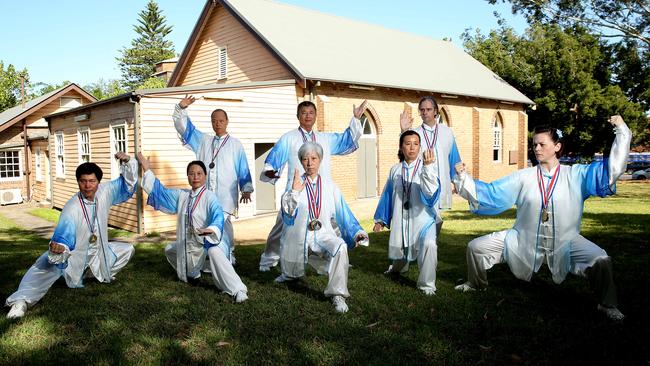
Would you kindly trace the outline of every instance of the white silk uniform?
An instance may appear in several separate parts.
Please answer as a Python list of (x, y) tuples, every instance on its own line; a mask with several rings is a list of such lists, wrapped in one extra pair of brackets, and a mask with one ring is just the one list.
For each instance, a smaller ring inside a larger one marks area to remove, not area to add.
[(589, 164), (558, 165), (549, 172), (540, 167), (544, 187), (548, 187), (552, 177), (559, 168), (554, 189), (548, 203), (548, 213), (544, 214), (542, 207), (542, 196), (538, 182), (538, 167), (523, 169), (489, 184), (472, 180), (467, 173), (460, 174), (454, 183), (460, 195), (469, 201), (471, 212), (483, 215), (497, 214), (517, 205), (517, 214), (514, 228), (479, 237), (470, 242), (467, 249), (468, 281), (473, 288), (481, 288), (487, 286), (486, 270), (498, 263), (506, 262), (517, 278), (528, 281), (543, 263), (547, 263), (555, 283), (561, 283), (568, 273), (590, 278), (602, 304), (616, 307), (616, 295), (611, 273), (611, 262), (605, 251), (579, 234), (585, 199), (593, 195), (604, 197), (615, 193), (617, 179), (624, 172), (632, 134), (625, 124), (615, 128), (616, 136), (609, 159)]
[[(171, 189), (164, 187), (151, 171), (149, 170), (144, 173), (142, 187), (149, 195), (147, 203), (156, 209), (169, 214), (177, 214), (177, 227), (176, 231), (177, 241), (168, 245), (164, 250), (168, 261), (176, 271), (178, 278), (182, 281), (187, 282), (188, 278), (199, 278), (202, 270), (210, 268), (216, 287), (222, 291), (233, 296), (240, 291), (246, 293), (247, 289), (235, 271), (230, 260), (231, 250), (229, 242), (221, 240), (224, 221), (223, 212), (214, 193), (202, 187), (195, 190)], [(200, 236), (196, 233), (196, 229), (210, 229), (214, 233), (204, 236)], [(206, 264), (206, 255), (209, 260)]]
[[(134, 194), (138, 176), (138, 167), (136, 159), (131, 159), (120, 166), (121, 176), (107, 183), (99, 184), (94, 201), (88, 201), (79, 193), (75, 194), (65, 205), (62, 211), (51, 241), (63, 245), (65, 249), (64, 253), (56, 254), (47, 251), (40, 256), (23, 277), (17, 291), (7, 298), (6, 305), (11, 306), (17, 301), (22, 300), (31, 306), (39, 301), (59, 277), (64, 276), (68, 288), (83, 288), (83, 278), (91, 273), (99, 282), (110, 283), (118, 272), (126, 265), (134, 253), (134, 248), (131, 244), (108, 240), (108, 219), (110, 208), (127, 200)], [(96, 238), (96, 243), (89, 243), (93, 233)]]

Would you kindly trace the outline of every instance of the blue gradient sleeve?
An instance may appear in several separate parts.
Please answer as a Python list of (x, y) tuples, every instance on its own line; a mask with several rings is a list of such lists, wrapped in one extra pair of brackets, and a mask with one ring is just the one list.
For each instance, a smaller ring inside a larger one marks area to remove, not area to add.
[(581, 187), (583, 199), (584, 200), (591, 196), (605, 197), (606, 196), (616, 194), (616, 186), (610, 187), (609, 182), (610, 178), (609, 173), (609, 159), (607, 157), (602, 161), (597, 161), (587, 165), (577, 164), (572, 166), (572, 174), (577, 174), (577, 178), (581, 180)]
[(343, 240), (347, 243), (348, 249), (352, 249), (356, 247), (355, 236), (358, 232), (363, 230), (347, 204), (340, 193), (341, 192), (336, 192), (336, 220), (340, 230)]
[(126, 201), (131, 198), (137, 186), (137, 182), (131, 191), (129, 188), (124, 177), (120, 175), (120, 177), (109, 182), (109, 187), (111, 194), (111, 205), (119, 204)]
[(332, 155), (346, 155), (352, 153), (358, 148), (358, 144), (354, 139), (350, 126), (342, 133), (329, 133), (328, 135), (330, 146), (330, 150)]
[(490, 183), (485, 183), (479, 180), (475, 180), (477, 196), (479, 206), (476, 210), (472, 210), (473, 213), (484, 215), (495, 215), (503, 212), (512, 207), (515, 203), (521, 187), (518, 174), (515, 173)]
[[(51, 240), (58, 243), (64, 244), (68, 247), (70, 251), (74, 250), (76, 245), (76, 234), (77, 220), (75, 220), (74, 214), (70, 212), (64, 208), (63, 212), (61, 214), (57, 225), (54, 232)], [(83, 225), (86, 222), (82, 222)]]
[(188, 116), (185, 132), (181, 137), (183, 144), (189, 146), (193, 152), (198, 153), (202, 139), (203, 139), (203, 133), (195, 127), (190, 118)]
[(238, 179), (238, 183), (241, 191), (248, 192), (252, 191), (252, 180), (246, 156), (242, 148), (238, 154), (236, 167), (236, 171)]
[(420, 190), (420, 196), (421, 200), (424, 204), (426, 206), (433, 209), (438, 200), (440, 195), (440, 180), (437, 176), (436, 179), (438, 182), (437, 188), (436, 190), (430, 197), (425, 194), (423, 190)]
[(289, 156), (289, 148), (288, 139), (285, 134), (274, 146), (264, 162), (271, 166), (275, 171), (280, 172), (285, 163), (287, 163)]
[(460, 157), (456, 143), (454, 139), (451, 151), (448, 158), (449, 162), (449, 166), (450, 176), (451, 180), (453, 181), (457, 173), (455, 168), (456, 164), (462, 161)]
[(178, 209), (178, 201), (181, 190), (177, 189), (167, 189), (156, 177), (153, 189), (148, 196), (147, 203), (155, 209), (168, 214), (176, 214)]
[(375, 222), (380, 222), (384, 224), (387, 228), (390, 228), (392, 218), (393, 206), (393, 182), (392, 175), (389, 175), (375, 212), (374, 217)]

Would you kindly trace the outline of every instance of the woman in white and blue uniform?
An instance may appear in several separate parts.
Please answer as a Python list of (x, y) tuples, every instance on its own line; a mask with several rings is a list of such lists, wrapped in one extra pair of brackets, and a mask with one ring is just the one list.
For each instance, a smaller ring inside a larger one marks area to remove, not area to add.
[[(323, 149), (317, 142), (307, 142), (299, 148), (298, 155), (305, 172), (304, 175), (295, 170), (291, 188), (282, 195), (282, 216), (284, 223), (281, 237), (280, 260), (282, 273), (275, 281), (282, 282), (297, 279), (304, 276), (307, 262), (321, 274), (329, 274), (328, 284), (324, 292), (326, 296), (331, 297), (336, 311), (343, 313), (349, 311), (345, 300), (349, 295), (347, 284), (349, 263), (348, 250), (360, 245), (368, 245), (368, 236), (363, 230), (345, 202), (338, 188), (331, 180), (319, 174), (319, 169), (323, 156)], [(337, 235), (331, 223), (334, 219), (341, 233), (341, 238)]]
[(506, 262), (517, 278), (528, 281), (543, 263), (547, 263), (555, 283), (561, 283), (568, 273), (588, 278), (599, 299), (598, 309), (613, 319), (622, 319), (623, 315), (617, 308), (617, 298), (612, 276), (611, 259), (604, 250), (580, 235), (581, 221), (585, 200), (591, 196), (604, 197), (615, 193), (617, 179), (625, 170), (632, 133), (619, 115), (609, 119), (614, 126), (615, 137), (609, 158), (589, 164), (560, 165), (558, 158), (562, 150), (561, 135), (558, 130), (546, 126), (536, 128), (533, 137), (533, 149), (539, 164), (535, 167), (524, 169), (488, 184), (471, 178), (466, 172), (462, 163), (457, 166), (458, 175), (454, 183), (459, 194), (469, 201), (471, 212), (483, 215), (497, 214), (517, 205), (517, 215), (513, 229), (493, 233), (474, 239), (467, 246), (468, 281), (455, 288), (464, 292), (487, 287), (486, 271), (495, 264)]
[(400, 149), (398, 155), (400, 162), (392, 167), (374, 215), (375, 225), (373, 231), (378, 233), (384, 227), (391, 228), (388, 257), (393, 261), (386, 273), (404, 273), (408, 270), (410, 262), (417, 260), (420, 272), (416, 286), (426, 295), (434, 295), (436, 290), (437, 244), (436, 215), (437, 211), (435, 207), (438, 200), (440, 189), (436, 160), (433, 150), (425, 149), (420, 159), (420, 135), (412, 130), (408, 130), (400, 136)]
[(150, 169), (150, 162), (139, 152), (138, 157), (144, 171), (142, 182), (143, 189), (149, 194), (147, 203), (157, 210), (170, 214), (177, 214), (176, 242), (169, 244), (165, 249), (165, 254), (170, 265), (176, 270), (178, 278), (184, 282), (199, 278), (202, 271), (211, 271), (216, 287), (234, 298), (236, 302), (244, 302), (247, 298), (247, 288), (235, 271), (230, 259), (231, 251), (230, 242), (223, 240), (224, 215), (215, 193), (207, 189), (205, 184), (207, 172), (202, 161), (193, 161), (188, 164), (187, 173), (190, 189), (173, 189), (167, 188), (158, 180)]

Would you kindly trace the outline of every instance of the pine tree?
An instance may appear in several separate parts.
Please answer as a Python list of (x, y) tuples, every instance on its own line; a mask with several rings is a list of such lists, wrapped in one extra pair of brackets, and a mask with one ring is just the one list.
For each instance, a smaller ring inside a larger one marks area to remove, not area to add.
[(126, 89), (131, 90), (138, 88), (141, 85), (155, 72), (155, 64), (161, 61), (175, 56), (174, 47), (171, 41), (164, 39), (172, 30), (172, 26), (167, 26), (165, 18), (154, 0), (150, 0), (145, 10), (139, 13), (138, 25), (134, 25), (134, 29), (139, 36), (131, 42), (131, 47), (121, 49), (122, 56), (117, 58), (122, 75), (122, 84)]

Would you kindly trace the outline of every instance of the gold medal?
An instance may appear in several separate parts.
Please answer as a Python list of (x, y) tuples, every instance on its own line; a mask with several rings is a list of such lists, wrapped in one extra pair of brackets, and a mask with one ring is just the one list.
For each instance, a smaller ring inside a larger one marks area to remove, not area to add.
[(90, 243), (93, 244), (97, 241), (97, 236), (94, 234), (92, 234), (89, 240)]
[(543, 222), (547, 222), (549, 219), (549, 214), (548, 210), (544, 209), (542, 213), (542, 218)]
[(403, 205), (403, 206), (405, 210), (409, 210), (410, 209), (410, 205), (409, 201), (405, 201)]
[(311, 220), (308, 224), (308, 229), (311, 231), (317, 231), (322, 227), (322, 223), (317, 219), (313, 219), (315, 220)]

